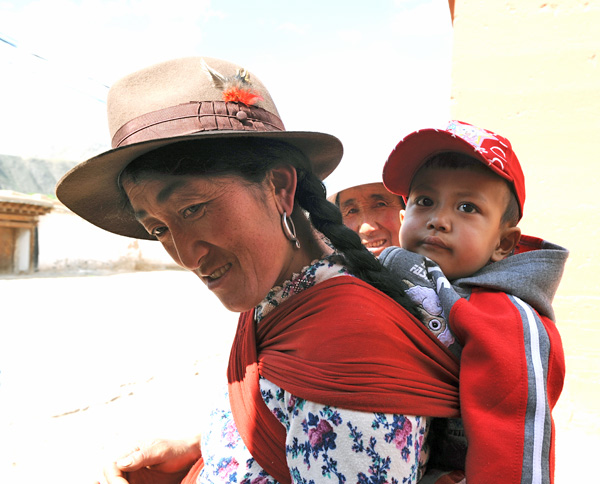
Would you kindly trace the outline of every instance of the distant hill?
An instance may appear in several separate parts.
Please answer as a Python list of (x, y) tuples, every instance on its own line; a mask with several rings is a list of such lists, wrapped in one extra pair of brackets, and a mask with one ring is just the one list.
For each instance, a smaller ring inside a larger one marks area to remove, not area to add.
[(41, 194), (54, 196), (55, 186), (58, 180), (70, 169), (78, 163), (76, 162), (47, 160), (37, 159), (24, 159), (17, 156), (7, 155), (0, 154), (0, 189), (12, 190), (27, 194)]

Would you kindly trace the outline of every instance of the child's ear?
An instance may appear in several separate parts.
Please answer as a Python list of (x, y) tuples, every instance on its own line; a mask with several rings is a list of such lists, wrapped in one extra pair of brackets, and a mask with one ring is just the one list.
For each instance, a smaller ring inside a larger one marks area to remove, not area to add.
[(517, 245), (521, 237), (521, 228), (514, 226), (516, 227), (508, 227), (503, 230), (500, 240), (498, 244), (491, 257), (491, 261), (494, 262), (500, 261), (508, 256), (513, 252)]

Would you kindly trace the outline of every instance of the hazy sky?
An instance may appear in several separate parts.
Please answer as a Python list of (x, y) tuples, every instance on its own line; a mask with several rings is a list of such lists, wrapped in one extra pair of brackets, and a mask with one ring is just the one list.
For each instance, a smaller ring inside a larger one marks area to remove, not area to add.
[[(379, 166), (401, 137), (416, 128), (441, 124), (449, 115), (451, 42), (452, 32), (447, 0), (220, 0), (33, 0), (0, 1), (0, 153), (15, 155), (81, 161), (110, 147), (105, 115), (107, 86), (124, 75), (151, 64), (176, 57), (198, 55), (222, 58), (245, 66), (267, 85), (288, 130), (322, 131), (338, 136), (345, 146), (345, 156), (336, 179), (347, 184), (347, 176), (368, 166)], [(339, 183), (332, 174), (330, 188)]]

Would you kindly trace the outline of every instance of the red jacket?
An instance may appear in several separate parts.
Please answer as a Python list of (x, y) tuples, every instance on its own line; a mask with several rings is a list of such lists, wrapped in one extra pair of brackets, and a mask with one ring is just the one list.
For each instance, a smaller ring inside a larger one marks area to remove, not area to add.
[(460, 356), (460, 406), (468, 447), (466, 453), (466, 484), (497, 484), (554, 483), (554, 426), (551, 413), (562, 390), (565, 374), (565, 362), (561, 339), (555, 323), (551, 303), (560, 281), (568, 253), (564, 248), (524, 235), (517, 254), (485, 267), (472, 276), (449, 282), (436, 264), (422, 256), (398, 248), (386, 249), (379, 258), (407, 287), (407, 293), (416, 303), (420, 302), (425, 321), (436, 323), (429, 326), (454, 353)]

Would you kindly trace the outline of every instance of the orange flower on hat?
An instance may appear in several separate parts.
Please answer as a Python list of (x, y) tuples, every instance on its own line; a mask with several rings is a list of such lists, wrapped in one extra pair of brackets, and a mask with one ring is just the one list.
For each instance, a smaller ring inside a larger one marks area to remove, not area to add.
[(236, 86), (232, 86), (223, 90), (223, 100), (227, 102), (239, 102), (244, 104), (250, 106), (254, 104), (258, 101), (263, 100), (262, 96), (255, 91), (251, 89), (246, 89), (242, 87)]
[(231, 77), (224, 76), (209, 66), (203, 61), (203, 67), (212, 80), (214, 85), (223, 91), (223, 100), (227, 102), (238, 102), (251, 106), (264, 98), (259, 93), (250, 87), (250, 73), (245, 69), (238, 69), (235, 75)]

